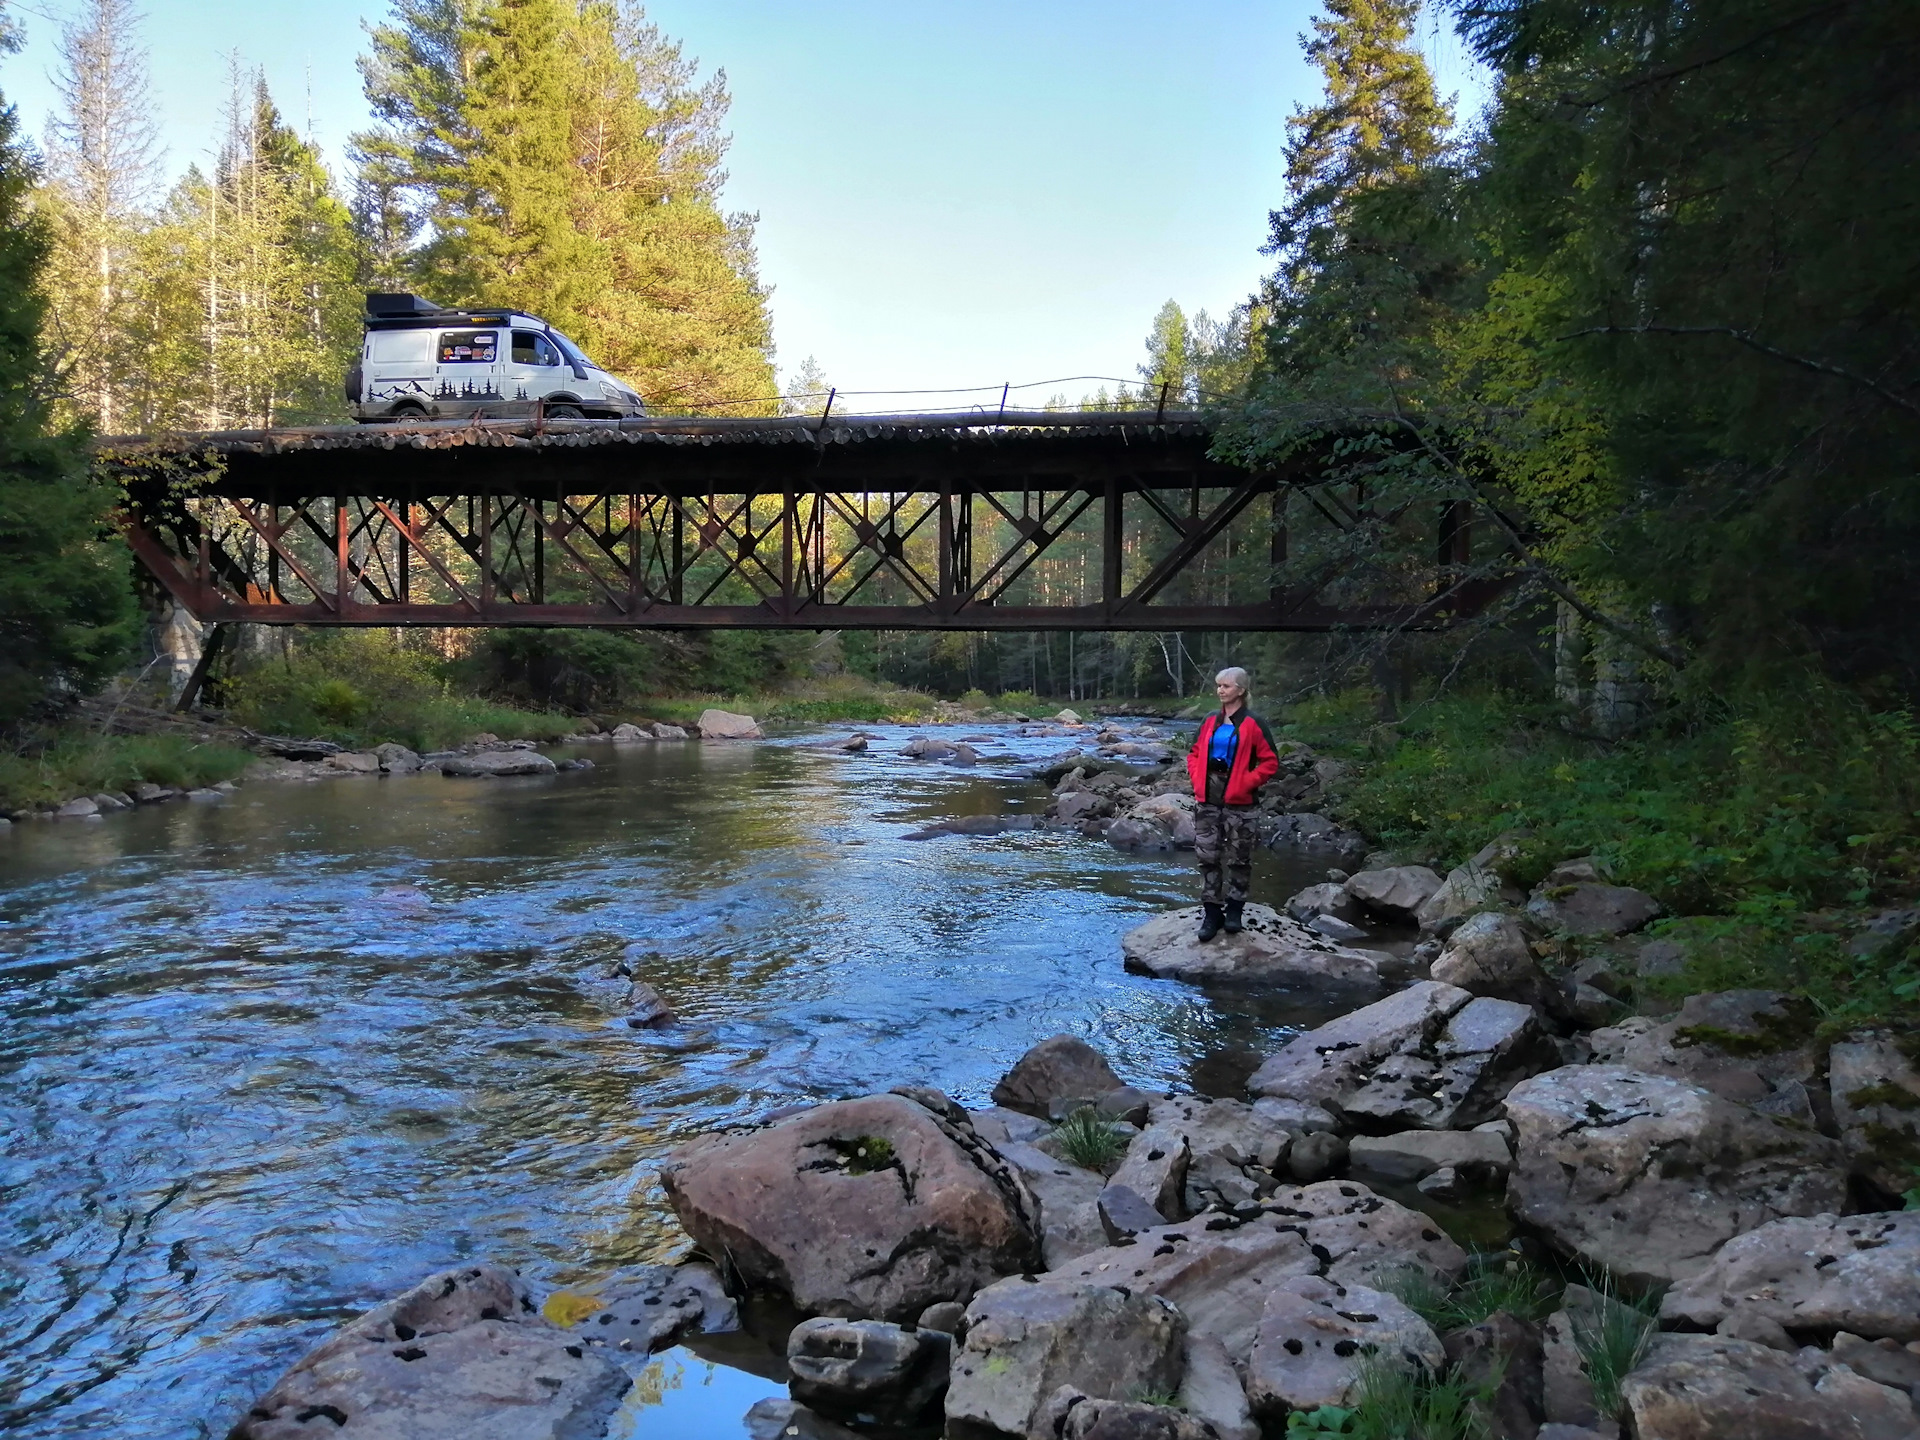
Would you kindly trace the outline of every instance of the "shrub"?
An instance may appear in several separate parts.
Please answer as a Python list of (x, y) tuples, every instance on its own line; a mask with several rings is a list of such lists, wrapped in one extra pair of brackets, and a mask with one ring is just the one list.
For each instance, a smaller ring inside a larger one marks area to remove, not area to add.
[(1062, 1153), (1075, 1164), (1097, 1171), (1104, 1171), (1125, 1153), (1127, 1143), (1111, 1122), (1091, 1106), (1082, 1106), (1054, 1127), (1053, 1135)]

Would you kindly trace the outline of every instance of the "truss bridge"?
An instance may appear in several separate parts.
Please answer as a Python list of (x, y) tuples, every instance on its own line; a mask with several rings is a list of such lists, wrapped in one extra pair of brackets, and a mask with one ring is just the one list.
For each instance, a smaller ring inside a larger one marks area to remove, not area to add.
[(201, 622), (348, 626), (551, 626), (1009, 630), (1316, 630), (1440, 625), (1474, 612), (1490, 593), (1468, 570), (1470, 530), (1454, 509), (1388, 518), (1425, 527), (1424, 564), (1383, 574), (1360, 563), (1353, 537), (1375, 524), (1362, 487), (1329, 481), (1323, 456), (1307, 454), (1273, 470), (1249, 471), (1210, 458), (1213, 430), (1201, 414), (1123, 410), (848, 417), (437, 422), (175, 435), (101, 441), (98, 460), (124, 483), (123, 527), (137, 558), (157, 583)]

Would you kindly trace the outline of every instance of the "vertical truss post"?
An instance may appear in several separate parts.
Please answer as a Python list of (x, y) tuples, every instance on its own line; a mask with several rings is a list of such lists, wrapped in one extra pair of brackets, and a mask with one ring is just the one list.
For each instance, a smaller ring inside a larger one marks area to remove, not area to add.
[(1117, 476), (1109, 474), (1104, 483), (1102, 531), (1102, 617), (1110, 624), (1113, 620), (1122, 598), (1124, 529), (1123, 493)]
[(345, 619), (350, 601), (350, 536), (348, 503), (346, 496), (335, 497), (336, 596), (338, 613)]
[(790, 618), (798, 611), (795, 558), (797, 493), (789, 488), (782, 495), (781, 538), (781, 568), (780, 573), (783, 614)]
[(677, 605), (684, 604), (683, 567), (683, 499), (677, 495), (668, 497), (668, 505), (671, 516), (671, 569), (668, 578), (668, 596), (670, 603)]
[(942, 617), (950, 617), (957, 612), (959, 599), (955, 585), (954, 545), (955, 531), (950, 482), (943, 478), (937, 500), (938, 509), (937, 542), (937, 587), (936, 610)]
[(491, 495), (484, 493), (479, 496), (479, 517), (481, 561), (481, 599), (483, 609), (490, 609), (495, 597), (495, 580), (492, 553), (492, 536)]
[(1277, 604), (1285, 598), (1284, 570), (1288, 557), (1287, 493), (1285, 485), (1276, 484), (1270, 498), (1271, 533), (1270, 556), (1270, 580), (1269, 599)]

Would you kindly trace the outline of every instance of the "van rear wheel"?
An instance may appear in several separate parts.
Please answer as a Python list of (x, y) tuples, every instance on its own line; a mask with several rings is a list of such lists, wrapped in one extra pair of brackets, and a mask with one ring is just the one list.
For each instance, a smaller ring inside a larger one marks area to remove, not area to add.
[(390, 418), (396, 422), (407, 423), (427, 419), (427, 412), (423, 406), (412, 402), (402, 402), (394, 407), (390, 413)]

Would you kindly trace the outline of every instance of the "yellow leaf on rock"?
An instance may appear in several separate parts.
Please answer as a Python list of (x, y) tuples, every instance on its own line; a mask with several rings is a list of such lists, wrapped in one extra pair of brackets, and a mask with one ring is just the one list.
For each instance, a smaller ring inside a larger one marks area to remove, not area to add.
[(542, 1312), (547, 1319), (563, 1328), (570, 1328), (604, 1307), (602, 1302), (593, 1296), (577, 1292), (562, 1290), (549, 1295), (542, 1308)]

